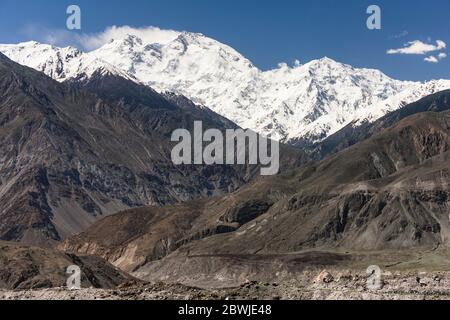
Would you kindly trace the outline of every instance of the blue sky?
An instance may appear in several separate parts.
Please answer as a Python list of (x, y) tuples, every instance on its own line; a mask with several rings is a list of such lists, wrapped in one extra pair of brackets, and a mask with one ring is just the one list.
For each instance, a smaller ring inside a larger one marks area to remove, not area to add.
[[(82, 12), (82, 33), (97, 33), (112, 25), (128, 25), (136, 27), (155, 26), (165, 29), (183, 30), (202, 33), (229, 45), (239, 51), (261, 69), (275, 68), (280, 61), (290, 64), (297, 59), (304, 62), (325, 56), (358, 67), (378, 68), (393, 78), (405, 80), (426, 80), (440, 78), (450, 79), (450, 57), (437, 59), (438, 53), (447, 53), (447, 48), (421, 55), (415, 54), (387, 54), (387, 50), (401, 48), (408, 42), (419, 40), (420, 44), (438, 46), (435, 40), (441, 40), (450, 46), (450, 0), (413, 1), (403, 0), (372, 1), (358, 0), (283, 0), (273, 1), (251, 0), (131, 0), (127, 1), (111, 0), (75, 0), (71, 1), (59, 0), (36, 1), (32, 0), (0, 0), (0, 43), (14, 43), (30, 40), (44, 41), (46, 33), (64, 30), (66, 22), (66, 7), (71, 4), (80, 5)], [(366, 8), (374, 3), (381, 7), (382, 30), (367, 30), (366, 25)], [(423, 60), (432, 54), (439, 63), (431, 63)], [(58, 44), (67, 44), (71, 40), (63, 39)]]

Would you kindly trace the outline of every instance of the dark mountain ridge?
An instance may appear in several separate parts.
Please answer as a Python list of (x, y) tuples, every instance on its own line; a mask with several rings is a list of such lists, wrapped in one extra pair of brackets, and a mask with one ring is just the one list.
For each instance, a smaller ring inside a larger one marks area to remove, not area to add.
[[(208, 110), (203, 110), (190, 103), (184, 98), (170, 95), (162, 96), (152, 90), (122, 78), (100, 73), (88, 83), (59, 83), (34, 70), (18, 65), (0, 54), (0, 154), (0, 182), (1, 212), (0, 239), (35, 244), (47, 245), (84, 230), (102, 216), (137, 206), (171, 204), (192, 199), (219, 195), (235, 190), (257, 176), (257, 166), (175, 166), (170, 159), (171, 146), (170, 135), (175, 128), (191, 128), (195, 120), (201, 120), (206, 127), (235, 128), (234, 124)], [(288, 149), (286, 166), (304, 162), (306, 158), (299, 152)]]

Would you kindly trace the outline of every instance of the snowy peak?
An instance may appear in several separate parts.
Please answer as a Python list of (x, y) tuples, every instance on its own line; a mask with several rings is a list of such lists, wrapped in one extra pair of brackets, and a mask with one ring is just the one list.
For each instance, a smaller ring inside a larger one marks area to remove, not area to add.
[(34, 41), (26, 42), (15, 45), (0, 45), (0, 51), (13, 60), (21, 64), (26, 65), (44, 73), (57, 80), (66, 79), (66, 65), (71, 63), (75, 59), (79, 58), (83, 53), (79, 50), (73, 47), (59, 48), (45, 44), (41, 44)]
[(98, 71), (102, 74), (107, 73), (118, 75), (131, 79), (132, 77), (121, 70), (116, 68), (105, 61), (85, 53), (76, 48), (72, 47), (59, 48), (51, 45), (43, 44), (33, 41), (12, 45), (6, 45), (0, 44), (0, 51), (12, 60), (18, 63), (32, 68), (44, 73), (49, 76), (58, 81), (63, 81), (71, 79), (79, 79), (88, 78)]
[(424, 83), (416, 83), (409, 86), (404, 90), (381, 101), (373, 106), (369, 109), (362, 109), (355, 115), (356, 125), (366, 121), (372, 122), (380, 118), (389, 113), (421, 99), (426, 96), (445, 90), (450, 89), (450, 80), (434, 80)]
[(287, 141), (302, 137), (319, 140), (333, 133), (353, 120), (358, 110), (369, 110), (370, 106), (398, 93), (411, 84), (393, 80), (377, 70), (359, 69), (340, 63), (328, 58), (323, 58), (292, 68), (281, 68), (271, 71), (263, 72), (261, 76), (266, 88), (260, 97), (260, 103), (266, 106), (266, 114), (261, 116), (259, 124), (265, 134), (280, 132), (284, 135), (280, 138)]
[[(147, 74), (157, 72), (173, 72), (179, 69), (182, 71), (202, 71), (206, 73), (215, 72), (217, 68), (228, 68), (234, 63), (241, 61), (246, 67), (250, 66), (252, 67), (251, 63), (233, 49), (214, 40), (206, 37), (201, 34), (182, 32), (176, 38), (166, 43), (152, 43), (144, 42), (141, 38), (130, 35), (120, 40), (115, 40), (92, 52), (90, 54), (110, 63), (119, 66), (133, 73), (141, 80), (147, 80), (152, 83), (157, 81)], [(176, 74), (171, 74), (172, 77), (176, 77)], [(196, 73), (190, 76), (196, 76)], [(187, 76), (183, 74), (179, 76)]]
[(231, 47), (198, 33), (167, 31), (144, 34), (130, 30), (129, 34), (111, 41), (94, 51), (84, 53), (74, 48), (58, 48), (33, 42), (14, 45), (0, 45), (0, 51), (5, 53), (11, 59), (39, 70), (59, 81), (85, 79), (98, 72), (116, 74), (149, 86), (159, 92), (173, 92), (187, 97), (199, 105), (207, 106), (216, 112), (245, 128), (250, 128), (260, 133), (285, 142), (295, 141), (301, 138), (316, 142), (325, 138), (350, 123), (361, 121), (373, 121), (387, 113), (430, 94), (450, 88), (449, 80), (439, 80), (424, 84), (391, 79), (379, 70), (357, 68), (337, 62), (327, 57), (301, 64), (297, 60), (292, 68), (283, 62), (277, 69), (265, 71), (259, 70), (247, 59)]

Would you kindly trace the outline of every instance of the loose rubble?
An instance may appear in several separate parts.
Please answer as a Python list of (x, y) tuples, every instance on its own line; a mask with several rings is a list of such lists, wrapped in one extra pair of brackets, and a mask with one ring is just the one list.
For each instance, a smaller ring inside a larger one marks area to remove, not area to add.
[(320, 272), (306, 272), (296, 278), (289, 281), (277, 282), (266, 282), (248, 281), (237, 287), (217, 289), (198, 288), (175, 284), (159, 283), (145, 284), (133, 282), (108, 290), (89, 288), (71, 291), (64, 288), (22, 291), (0, 291), (0, 299), (15, 300), (135, 300), (251, 300), (255, 299), (268, 300), (421, 300), (450, 300), (450, 272), (432, 273), (397, 272), (387, 272), (382, 274), (383, 286), (378, 290), (370, 289), (367, 285), (367, 275), (361, 272), (354, 272), (347, 270), (340, 270), (332, 271), (324, 270)]

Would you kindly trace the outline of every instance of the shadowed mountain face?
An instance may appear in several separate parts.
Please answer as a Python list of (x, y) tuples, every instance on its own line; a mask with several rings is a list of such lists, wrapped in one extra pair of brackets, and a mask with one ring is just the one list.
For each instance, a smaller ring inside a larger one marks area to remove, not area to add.
[[(223, 194), (235, 190), (260, 172), (255, 166), (174, 166), (170, 158), (171, 147), (170, 138), (172, 131), (178, 128), (191, 128), (195, 119), (203, 121), (204, 126), (222, 129), (236, 127), (233, 123), (206, 109), (200, 109), (184, 98), (171, 95), (163, 96), (146, 87), (140, 86), (130, 81), (101, 72), (91, 77), (88, 83), (79, 82), (61, 84), (31, 69), (16, 64), (0, 54), (0, 220), (0, 239), (33, 244), (48, 244), (84, 230), (101, 217), (129, 208), (146, 205), (164, 205), (192, 199)], [(305, 162), (306, 157), (297, 152), (288, 151), (291, 157), (287, 165)]]
[(450, 111), (420, 113), (407, 117), (370, 138), (323, 160), (280, 176), (258, 180), (225, 197), (193, 202), (162, 208), (151, 207), (128, 211), (103, 219), (83, 233), (65, 241), (60, 248), (74, 252), (99, 254), (123, 269), (136, 271), (141, 277), (148, 278), (157, 273), (173, 276), (175, 280), (197, 274), (200, 270), (212, 272), (226, 272), (222, 259), (226, 256), (266, 255), (291, 253), (313, 248), (328, 249), (370, 250), (450, 247), (449, 205), (450, 201)]

